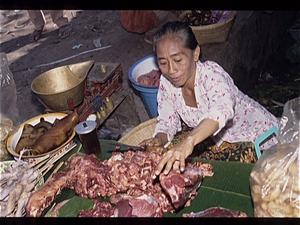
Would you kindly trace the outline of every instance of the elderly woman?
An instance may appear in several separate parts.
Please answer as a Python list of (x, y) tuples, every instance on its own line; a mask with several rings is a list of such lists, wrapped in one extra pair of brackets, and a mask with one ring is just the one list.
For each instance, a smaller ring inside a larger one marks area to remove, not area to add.
[[(153, 138), (144, 141), (139, 145), (160, 146), (167, 146), (173, 138), (176, 133), (181, 130), (181, 118), (189, 127), (194, 128), (182, 141), (164, 154), (154, 173), (153, 178), (159, 175), (164, 170), (165, 175), (172, 169), (179, 169), (183, 171), (185, 167), (185, 161), (188, 156), (192, 154), (194, 147), (199, 143), (203, 142), (206, 138), (211, 137), (218, 146), (224, 141), (231, 143), (236, 142), (253, 142), (264, 133), (274, 126), (278, 126), (279, 122), (275, 117), (257, 102), (241, 92), (234, 83), (231, 77), (216, 63), (212, 61), (203, 62), (199, 61), (200, 49), (193, 32), (189, 26), (179, 21), (166, 23), (154, 37), (153, 44), (159, 67), (162, 73), (157, 99), (158, 103), (158, 121)], [(261, 145), (261, 149), (266, 149), (277, 143), (276, 137), (274, 137)]]

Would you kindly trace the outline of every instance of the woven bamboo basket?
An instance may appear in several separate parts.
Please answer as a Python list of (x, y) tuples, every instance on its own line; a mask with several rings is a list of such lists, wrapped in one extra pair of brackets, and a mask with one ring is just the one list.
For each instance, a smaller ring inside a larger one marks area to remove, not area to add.
[(157, 118), (153, 118), (153, 119), (148, 120), (140, 124), (131, 130), (117, 141), (123, 144), (124, 144), (136, 146), (137, 145), (144, 140), (147, 139), (151, 138), (154, 132), (156, 124), (157, 124)]
[[(190, 26), (192, 29), (194, 33), (199, 45), (201, 45), (211, 43), (221, 43), (226, 41), (229, 33), (231, 29), (237, 13), (236, 11), (231, 11), (229, 16), (227, 20), (222, 22), (209, 25), (197, 26)], [(187, 10), (182, 13), (179, 17), (179, 21), (181, 21), (185, 17), (187, 13), (191, 13), (191, 11)]]

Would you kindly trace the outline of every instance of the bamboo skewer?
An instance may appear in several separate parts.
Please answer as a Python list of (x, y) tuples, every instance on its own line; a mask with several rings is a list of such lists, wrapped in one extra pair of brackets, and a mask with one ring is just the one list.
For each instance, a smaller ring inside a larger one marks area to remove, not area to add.
[(46, 170), (51, 166), (52, 167), (55, 165), (53, 164), (47, 164), (45, 165), (40, 169), (39, 170), (40, 173), (42, 173)]
[[(29, 165), (29, 166), (22, 170), (22, 172), (24, 172), (29, 169), (33, 167), (34, 167), (36, 168), (33, 170), (35, 170), (41, 166), (42, 165), (43, 165), (42, 161), (43, 162), (51, 156), (49, 154), (45, 156), (45, 158), (40, 159), (33, 163)], [(37, 167), (34, 166), (38, 165), (39, 164), (41, 163), (41, 165)]]
[(50, 158), (52, 159), (48, 160), (45, 166), (41, 168), (41, 171), (45, 170), (46, 167), (47, 169), (48, 165), (54, 165), (54, 163), (60, 159), (60, 158), (66, 154), (72, 149), (76, 146), (75, 142), (69, 149), (65, 150), (66, 151), (56, 157)]
[(47, 168), (45, 165), (44, 168), (45, 166), (44, 171), (46, 168), (46, 170), (43, 174), (42, 172), (42, 177), (41, 175), (39, 179), (35, 181), (35, 185), (33, 186), (36, 186), (45, 175), (54, 165), (52, 164), (49, 165), (48, 163)]
[(60, 162), (60, 163), (54, 170), (48, 178), (45, 183), (46, 185), (52, 177), (53, 175), (54, 174), (61, 168), (64, 163), (64, 161)]
[[(53, 164), (75, 147), (76, 145), (74, 142), (69, 148), (64, 151), (64, 152), (57, 156), (51, 157), (49, 156), (51, 155), (46, 156), (48, 157), (39, 161), (40, 162), (35, 162), (34, 165), (31, 165), (25, 169), (34, 167), (34, 171), (35, 170), (39, 169), (43, 164), (44, 166), (39, 170), (43, 171), (46, 167), (47, 169), (47, 164), (49, 165)], [(48, 158), (50, 157), (50, 159), (48, 159)], [(48, 160), (46, 160), (47, 158)]]
[[(51, 158), (47, 161), (44, 160), (44, 163), (43, 163), (37, 167), (34, 168), (34, 170), (37, 170), (41, 165), (45, 165), (39, 170), (42, 175), (35, 183), (35, 185), (44, 177), (54, 165), (55, 162), (57, 161), (66, 154), (74, 148), (78, 144), (74, 143), (69, 147), (64, 152), (57, 156), (55, 156)], [(58, 166), (52, 173), (50, 176), (52, 177), (53, 174), (56, 173), (63, 164), (65, 162), (61, 162)], [(48, 181), (50, 177), (46, 180)]]
[(76, 147), (76, 143), (73, 143), (69, 148), (64, 151), (64, 152), (57, 156), (55, 156), (48, 161), (46, 162), (49, 163), (55, 163), (57, 161), (66, 154), (70, 151), (75, 147)]

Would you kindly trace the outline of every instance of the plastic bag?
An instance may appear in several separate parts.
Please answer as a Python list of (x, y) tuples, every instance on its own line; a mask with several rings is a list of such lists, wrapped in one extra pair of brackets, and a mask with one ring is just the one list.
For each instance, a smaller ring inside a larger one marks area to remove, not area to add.
[(299, 171), (300, 165), (299, 133), (300, 119), (300, 97), (286, 102), (280, 123), (277, 138), (279, 142), (278, 144), (265, 151), (254, 166), (250, 176), (250, 182), (252, 199), (254, 204), (254, 213), (255, 217), (300, 217), (300, 175)]
[(0, 111), (0, 137), (1, 141), (0, 150), (0, 161), (6, 160), (9, 156), (6, 145), (7, 139), (10, 134), (13, 130), (15, 128), (19, 127), (19, 111), (17, 105), (17, 97), (16, 86), (14, 81), (12, 72), (9, 69), (8, 65), (8, 61), (5, 53), (0, 51), (0, 106), (1, 104)]

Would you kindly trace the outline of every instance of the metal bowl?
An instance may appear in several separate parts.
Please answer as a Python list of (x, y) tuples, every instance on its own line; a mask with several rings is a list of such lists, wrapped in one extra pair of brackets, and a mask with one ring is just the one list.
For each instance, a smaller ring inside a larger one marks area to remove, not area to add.
[(92, 60), (89, 61), (58, 67), (45, 72), (33, 80), (31, 87), (32, 90), (47, 107), (54, 111), (61, 111), (70, 109), (70, 101), (74, 108), (83, 101), (85, 92), (85, 82), (89, 71), (95, 62)]

